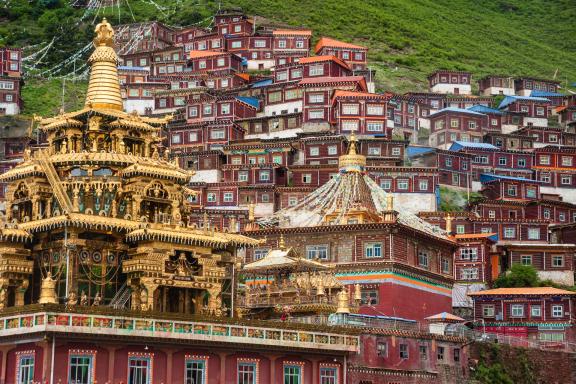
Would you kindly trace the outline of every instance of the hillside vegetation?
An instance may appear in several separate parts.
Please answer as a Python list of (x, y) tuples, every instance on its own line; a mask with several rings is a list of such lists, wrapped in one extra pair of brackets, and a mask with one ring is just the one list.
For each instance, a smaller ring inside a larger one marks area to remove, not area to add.
[[(565, 86), (576, 81), (576, 22), (576, 9), (573, 0), (557, 0), (552, 2), (544, 0), (365, 0), (361, 1), (339, 0), (235, 0), (222, 2), (222, 7), (241, 7), (249, 14), (258, 16), (255, 23), (276, 23), (309, 28), (314, 31), (314, 43), (320, 36), (325, 35), (369, 46), (371, 66), (378, 71), (376, 77), (378, 89), (399, 92), (426, 89), (426, 76), (435, 69), (440, 68), (472, 71), (476, 79), (490, 73), (516, 76), (521, 75), (549, 78), (555, 77)], [(7, 0), (11, 5), (0, 10), (0, 44), (26, 46), (52, 40), (53, 35), (66, 36), (54, 42), (54, 47), (37, 66), (49, 68), (68, 57), (89, 41), (92, 33), (92, 22), (106, 15), (113, 24), (158, 19), (172, 25), (185, 25), (195, 23), (208, 26), (207, 18), (218, 9), (218, 2), (183, 0), (116, 0), (117, 6), (88, 11), (71, 8), (65, 0)], [(27, 92), (25, 113), (39, 112), (39, 102), (28, 99), (28, 95), (40, 96), (35, 92)]]

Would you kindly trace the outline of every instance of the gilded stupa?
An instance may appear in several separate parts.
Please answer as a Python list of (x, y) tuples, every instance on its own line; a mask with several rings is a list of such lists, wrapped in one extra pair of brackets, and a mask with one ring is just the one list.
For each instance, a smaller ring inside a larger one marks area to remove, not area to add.
[(232, 232), (211, 227), (208, 221), (199, 226), (188, 222), (188, 198), (197, 193), (187, 187), (191, 174), (170, 160), (166, 151), (160, 155), (160, 132), (170, 118), (153, 118), (124, 113), (117, 72), (117, 58), (113, 45), (113, 29), (105, 19), (95, 27), (94, 51), (89, 59), (91, 73), (84, 109), (38, 120), (38, 128), (47, 136), (47, 148), (32, 152), (28, 149), (23, 163), (0, 176), (1, 181), (8, 183), (6, 210), (0, 230), (0, 307), (38, 303), (66, 303), (70, 305), (108, 305), (117, 308), (130, 307), (135, 310), (151, 310), (186, 313), (207, 313), (219, 315), (227, 312), (232, 301), (230, 283), (237, 260), (236, 249), (259, 244), (256, 240)]

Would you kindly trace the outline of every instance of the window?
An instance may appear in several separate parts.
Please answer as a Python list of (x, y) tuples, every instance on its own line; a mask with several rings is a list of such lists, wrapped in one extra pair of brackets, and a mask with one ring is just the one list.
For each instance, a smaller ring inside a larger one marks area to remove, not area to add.
[(461, 248), (460, 251), (462, 260), (476, 261), (478, 258), (478, 249), (476, 248)]
[(206, 359), (186, 359), (185, 368), (185, 383), (202, 384), (206, 384)]
[(288, 72), (286, 71), (281, 71), (283, 72), (278, 72), (276, 75), (276, 80), (279, 81), (287, 80), (288, 78)]
[(328, 146), (328, 155), (337, 155), (338, 151), (337, 150), (337, 146)]
[[(254, 362), (239, 362), (237, 367), (238, 377), (237, 384), (257, 384), (257, 364)], [(195, 383), (194, 381), (190, 383)]]
[(84, 354), (80, 355), (70, 355), (69, 362), (69, 382), (75, 384), (89, 384), (93, 383), (93, 355)]
[(215, 130), (211, 130), (210, 135), (211, 139), (224, 139), (225, 137), (225, 130), (223, 129), (213, 129)]
[(128, 384), (151, 384), (151, 368), (152, 362), (150, 357), (140, 357), (130, 356), (128, 360)]
[(397, 147), (393, 147), (392, 150), (392, 156), (400, 156), (401, 154), (401, 148)]
[(519, 158), (517, 161), (518, 167), (522, 168), (526, 167), (526, 159), (524, 158)]
[(242, 41), (232, 41), (231, 44), (231, 48), (241, 48), (242, 46)]
[(563, 317), (563, 306), (561, 305), (553, 305), (552, 308), (552, 317)]
[(457, 119), (451, 119), (450, 122), (450, 126), (453, 128), (458, 128), (459, 126), (459, 120)]
[(496, 217), (496, 213), (495, 210), (489, 210), (488, 213), (489, 218), (493, 219), (494, 218)]
[(511, 227), (505, 227), (504, 230), (504, 238), (515, 238), (515, 228)]
[(441, 261), (441, 267), (442, 273), (447, 274), (451, 273), (450, 272), (450, 263), (449, 259), (445, 258), (442, 258)]
[(443, 361), (444, 359), (444, 347), (440, 346), (438, 346), (437, 349), (437, 358), (439, 361)]
[(543, 332), (539, 333), (539, 340), (544, 341), (561, 342), (565, 340), (565, 336), (564, 332)]
[(465, 232), (465, 226), (463, 225), (456, 225), (456, 233), (459, 234), (464, 234)]
[(368, 155), (379, 156), (380, 156), (381, 152), (381, 148), (379, 147), (368, 147)]
[(477, 126), (475, 121), (469, 121), (468, 124), (468, 128), (471, 129), (476, 129)]
[(221, 113), (225, 115), (230, 114), (230, 103), (223, 103), (225, 104), (221, 104)]
[(420, 360), (426, 360), (428, 359), (427, 346), (423, 345), (420, 345), (419, 348), (419, 352)]
[(338, 384), (338, 372), (337, 368), (333, 367), (321, 367), (320, 370), (320, 384)]
[(240, 171), (238, 174), (238, 181), (241, 182), (247, 182), (248, 180), (248, 172), (246, 171)]
[(521, 264), (524, 265), (532, 265), (532, 256), (530, 255), (521, 255)]
[(460, 183), (460, 175), (456, 173), (453, 173), (452, 176), (452, 184), (455, 185), (459, 185)]
[(402, 359), (408, 359), (409, 357), (409, 353), (408, 344), (400, 344), (399, 347), (399, 357)]
[(216, 193), (211, 192), (207, 194), (207, 201), (210, 202), (215, 202), (217, 201), (216, 194)]
[(367, 289), (361, 291), (361, 304), (364, 305), (377, 305), (379, 301), (379, 298), (378, 291), (373, 289)]
[(304, 47), (304, 41), (302, 40), (297, 40), (295, 44), (295, 47), (299, 49), (305, 48)]
[(257, 48), (265, 48), (266, 46), (266, 40), (255, 40), (254, 43), (254, 47)]
[(461, 270), (460, 277), (461, 275), (461, 280), (477, 280), (479, 276), (478, 274), (479, 272), (478, 268), (464, 268)]
[(460, 349), (458, 348), (454, 348), (453, 352), (453, 356), (454, 362), (459, 362), (460, 360)]
[(211, 105), (208, 104), (203, 106), (203, 115), (211, 115), (212, 113), (212, 105)]
[(446, 157), (445, 162), (446, 167), (452, 167), (453, 161), (453, 159), (451, 158), (447, 158)]
[(285, 365), (284, 368), (284, 384), (302, 384), (302, 366), (296, 365)]
[(27, 353), (25, 354), (17, 354), (18, 359), (17, 384), (28, 384), (33, 382), (34, 376), (34, 354)]
[(549, 142), (554, 143), (556, 143), (558, 140), (558, 136), (556, 135), (549, 135)]
[(419, 190), (423, 191), (427, 191), (428, 189), (428, 180), (420, 180), (419, 183)]
[(376, 242), (371, 242), (369, 243), (365, 243), (364, 248), (364, 256), (367, 258), (371, 258), (382, 257), (382, 243)]
[(319, 147), (310, 147), (309, 154), (310, 152), (310, 156), (319, 156)]
[(540, 238), (540, 229), (538, 228), (529, 228), (528, 231), (528, 239), (533, 240), (539, 240)]
[(564, 265), (564, 256), (562, 255), (553, 255), (552, 258), (552, 266), (555, 267), (563, 267)]
[(18, 52), (16, 52), (12, 51), (11, 53), (10, 51), (10, 59), (13, 60), (18, 60)]
[(308, 116), (310, 120), (319, 119), (323, 119), (324, 117), (324, 110), (320, 109), (321, 110), (309, 110), (308, 112)]
[(306, 246), (306, 254), (308, 259), (313, 259), (328, 260), (329, 254), (328, 249), (328, 245), (309, 245), (311, 246)]
[(372, 122), (368, 121), (366, 127), (367, 125), (367, 131), (370, 132), (381, 132), (383, 129), (383, 123), (381, 122)]
[(520, 109), (520, 111), (525, 113), (529, 112), (529, 107), (525, 105), (522, 105)]
[(159, 107), (161, 108), (165, 108), (167, 105), (167, 100), (163, 98), (161, 99), (159, 99)]
[(314, 94), (309, 94), (308, 97), (308, 101), (311, 103), (323, 103), (324, 101), (324, 94), (322, 93), (316, 93)]
[(495, 315), (495, 306), (493, 305), (484, 305), (482, 306), (483, 316), (485, 318), (493, 318)]
[(511, 196), (516, 196), (517, 194), (517, 186), (515, 185), (508, 185), (507, 192), (508, 195)]
[(542, 165), (550, 165), (550, 156), (548, 155), (541, 155), (539, 158), (539, 164)]
[(511, 316), (514, 317), (524, 317), (524, 305), (520, 304), (512, 304), (511, 307)]
[(270, 179), (270, 171), (264, 170), (262, 171), (260, 171), (260, 173), (259, 177), (260, 181), (269, 181)]
[(429, 264), (429, 256), (427, 251), (420, 250), (419, 252), (418, 250), (418, 262), (421, 267), (428, 268)]
[(188, 111), (188, 116), (191, 117), (197, 117), (198, 115), (198, 108), (196, 107), (190, 107)]
[(342, 130), (350, 131), (354, 131), (358, 130), (358, 121), (354, 120), (351, 120), (347, 121), (343, 121), (341, 127), (342, 125)]
[(540, 176), (540, 181), (544, 182), (545, 183), (550, 183), (551, 179), (551, 178), (549, 173), (541, 173)]
[(10, 63), (10, 70), (13, 71), (18, 71), (18, 63)]
[(227, 88), (229, 85), (229, 80), (227, 79), (222, 79), (220, 82), (221, 88)]
[(409, 185), (409, 181), (406, 179), (399, 179), (401, 180), (397, 180), (397, 189), (400, 190), (408, 190)]
[(537, 192), (536, 188), (528, 187), (526, 189), (526, 197), (529, 198), (536, 198), (537, 196)]
[(562, 156), (561, 161), (562, 166), (564, 166), (571, 167), (573, 164), (573, 158), (569, 156)]
[(507, 158), (505, 157), (499, 157), (498, 162), (499, 165), (502, 166), (506, 166), (507, 162)]
[(377, 350), (378, 356), (382, 357), (386, 357), (388, 356), (388, 352), (387, 343), (382, 341), (377, 343)]
[(391, 188), (391, 180), (387, 179), (389, 180), (381, 180), (380, 183), (380, 187), (385, 190), (390, 190)]
[(278, 43), (278, 47), (281, 48), (286, 48), (286, 40), (279, 40)]
[(380, 105), (370, 104), (368, 105), (367, 106), (367, 114), (370, 115), (380, 115), (378, 116), (384, 115), (384, 106)]
[(544, 107), (537, 107), (536, 110), (536, 115), (539, 116), (543, 116), (545, 115), (545, 111)]
[(345, 115), (357, 115), (359, 112), (359, 105), (357, 104), (343, 104), (342, 109), (342, 114)]
[(562, 175), (561, 178), (561, 184), (566, 185), (568, 185), (572, 184), (572, 177), (568, 175)]
[(258, 248), (254, 250), (254, 254), (253, 259), (254, 261), (259, 260), (265, 257), (269, 251), (269, 249), (265, 248)]
[(223, 196), (223, 201), (226, 202), (232, 202), (233, 200), (233, 193), (231, 192), (225, 192)]
[(212, 46), (212, 48), (219, 48), (220, 46), (220, 40), (212, 40), (211, 44)]
[(312, 181), (312, 174), (302, 174), (302, 183), (306, 184), (310, 184)]
[(315, 65), (309, 67), (309, 75), (312, 76), (320, 76), (324, 75), (324, 65)]
[(240, 25), (235, 25), (234, 28), (234, 32), (241, 32), (242, 28), (242, 26)]
[(541, 317), (541, 306), (539, 305), (531, 305), (531, 317)]
[(179, 134), (173, 134), (172, 137), (172, 144), (177, 144), (181, 143), (181, 135)]

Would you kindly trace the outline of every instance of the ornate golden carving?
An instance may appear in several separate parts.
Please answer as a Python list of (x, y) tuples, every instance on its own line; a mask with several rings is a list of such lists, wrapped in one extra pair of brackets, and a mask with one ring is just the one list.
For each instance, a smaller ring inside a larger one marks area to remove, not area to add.
[(41, 287), (40, 298), (38, 302), (40, 304), (57, 304), (58, 302), (55, 289), (56, 285), (56, 280), (53, 279), (50, 271), (48, 271), (46, 277), (42, 280)]

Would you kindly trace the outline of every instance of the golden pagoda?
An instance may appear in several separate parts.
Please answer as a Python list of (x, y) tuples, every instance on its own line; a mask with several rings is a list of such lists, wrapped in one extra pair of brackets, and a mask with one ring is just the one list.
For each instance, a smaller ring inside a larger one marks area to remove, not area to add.
[(48, 146), (33, 153), (28, 149), (23, 163), (0, 176), (1, 181), (8, 183), (6, 210), (0, 229), (0, 307), (38, 303), (65, 303), (69, 305), (107, 305), (119, 308), (130, 305), (132, 309), (221, 315), (226, 312), (232, 301), (230, 283), (237, 260), (236, 249), (259, 244), (256, 240), (227, 231), (213, 228), (206, 222), (201, 226), (189, 224), (187, 202), (196, 192), (187, 187), (191, 174), (170, 160), (166, 151), (160, 155), (160, 132), (170, 119), (145, 117), (123, 112), (117, 69), (117, 57), (113, 47), (113, 29), (105, 19), (95, 27), (94, 52), (90, 57), (91, 73), (85, 105), (81, 110), (39, 120), (39, 128), (46, 134)]

